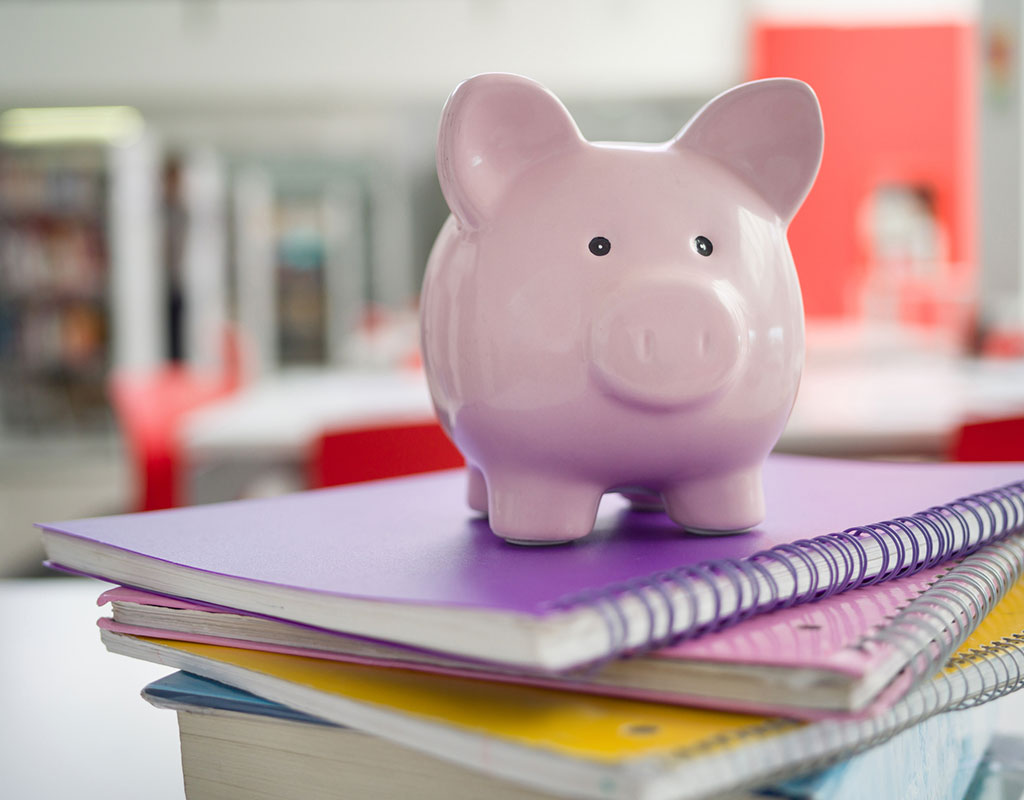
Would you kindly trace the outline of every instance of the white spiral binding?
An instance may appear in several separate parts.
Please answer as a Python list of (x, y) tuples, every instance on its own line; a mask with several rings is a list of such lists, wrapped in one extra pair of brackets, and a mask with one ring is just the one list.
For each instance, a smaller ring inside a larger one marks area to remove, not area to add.
[[(776, 719), (684, 748), (671, 754), (690, 770), (711, 772), (727, 768), (730, 758), (744, 758), (744, 772), (757, 777), (738, 789), (814, 772), (868, 749), (941, 712), (961, 710), (994, 700), (1024, 687), (1024, 630), (947, 659), (941, 672), (918, 684), (890, 709), (868, 719), (829, 720), (812, 724)], [(909, 640), (911, 636), (931, 636), (937, 644), (932, 654), (916, 668), (921, 671), (938, 662), (938, 654), (961, 645), (980, 618), (991, 610), (1020, 577), (1024, 536), (993, 545), (969, 558), (936, 581), (946, 612), (962, 615), (964, 623), (936, 638), (938, 620), (922, 609), (923, 603), (936, 600), (928, 591), (893, 618), (911, 635), (904, 639), (902, 632), (875, 638), (888, 644)], [(978, 608), (973, 603), (980, 598), (985, 598)]]
[(1024, 571), (1024, 540), (1020, 537), (1014, 537), (992, 545), (966, 558), (932, 583), (924, 592), (860, 641), (858, 647), (868, 648), (877, 643), (899, 649), (906, 657), (907, 668), (913, 676), (914, 684), (931, 677), (950, 659), (977, 626), (1021, 576)]

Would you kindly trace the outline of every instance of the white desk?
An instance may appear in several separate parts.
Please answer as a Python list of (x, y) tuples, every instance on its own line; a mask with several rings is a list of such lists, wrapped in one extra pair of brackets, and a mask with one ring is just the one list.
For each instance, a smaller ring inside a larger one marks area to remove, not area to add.
[(329, 430), (393, 422), (414, 423), (434, 421), (435, 417), (424, 375), (417, 371), (378, 371), (294, 370), (267, 378), (196, 412), (185, 422), (182, 445), (187, 466), (186, 497), (193, 504), (307, 488), (307, 469), (313, 443), (319, 435)]
[(171, 672), (162, 666), (106, 653), (94, 622), (101, 614), (95, 599), (109, 585), (83, 578), (0, 580), (0, 726), (0, 797), (81, 800), (119, 800), (126, 797), (153, 800), (184, 800), (176, 715), (155, 710), (139, 697), (140, 690), (148, 683)]
[[(176, 714), (152, 708), (138, 696), (144, 684), (170, 673), (168, 668), (107, 653), (101, 644), (94, 620), (102, 615), (94, 600), (107, 585), (89, 579), (53, 578), (0, 581), (0, 629), (5, 633), (0, 657), (0, 798), (65, 798), (79, 800), (114, 800), (145, 797), (149, 800), (183, 800)], [(1024, 735), (1024, 690), (1001, 700), (999, 732)]]
[(189, 456), (200, 461), (226, 455), (268, 453), (287, 458), (297, 454), (319, 434), (332, 428), (395, 420), (433, 419), (434, 415), (425, 378), (420, 371), (345, 371), (329, 369), (287, 371), (264, 379), (244, 388), (239, 392), (196, 411), (185, 424), (184, 439)]
[[(777, 448), (784, 452), (847, 456), (918, 456), (941, 458), (948, 450), (951, 435), (966, 418), (1024, 413), (1024, 360), (981, 362), (934, 353), (874, 345), (872, 350), (829, 348), (810, 349), (796, 406)], [(196, 412), (185, 424), (183, 446), (188, 466), (186, 489), (189, 502), (208, 502), (305, 488), (311, 445), (324, 430), (391, 421), (421, 422), (435, 419), (424, 376), (418, 372), (349, 372), (315, 370), (281, 373)]]
[(947, 452), (952, 435), (966, 420), (1024, 414), (1024, 361), (983, 361), (917, 353), (900, 352), (846, 357), (810, 351), (796, 404), (777, 449), (787, 452), (850, 456), (882, 455), (943, 457)]

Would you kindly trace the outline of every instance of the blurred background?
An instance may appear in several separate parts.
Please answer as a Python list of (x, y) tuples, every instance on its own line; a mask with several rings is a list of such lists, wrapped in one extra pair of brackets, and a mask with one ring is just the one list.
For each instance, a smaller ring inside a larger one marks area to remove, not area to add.
[(554, 90), (591, 140), (665, 141), (709, 98), (743, 80), (779, 75), (805, 79), (820, 96), (826, 128), (825, 157), (818, 181), (789, 235), (804, 294), (809, 334), (807, 370), (793, 417), (778, 449), (827, 455), (933, 459), (1024, 459), (1024, 141), (1020, 49), (1023, 16), (1016, 0), (718, 0), (356, 0), (273, 2), (235, 0), (55, 1), (0, 2), (0, 578), (44, 574), (31, 522), (255, 496), (453, 465), (459, 460), (434, 424), (417, 351), (417, 294), (430, 246), (447, 213), (436, 180), (433, 149), (443, 101), (461, 79), (485, 71), (522, 72)]
[(0, 4), (0, 628), (6, 635), (0, 651), (0, 796), (83, 797), (183, 798), (175, 720), (138, 702), (137, 689), (165, 672), (158, 665), (107, 656), (94, 630), (99, 581), (49, 579), (31, 523), (256, 496), (457, 465), (460, 460), (434, 422), (417, 349), (417, 294), (430, 246), (447, 213), (435, 176), (434, 145), (442, 105), (461, 79), (486, 71), (522, 72), (554, 90), (591, 140), (665, 141), (708, 99), (744, 80), (785, 75), (807, 80), (820, 97), (826, 130), (824, 161), (816, 184), (789, 231), (808, 316), (808, 359), (796, 406), (778, 450), (836, 456), (941, 460), (1024, 459), (1024, 113), (1020, 47), (1024, 18), (1019, 0), (207, 0), (3, 0)]

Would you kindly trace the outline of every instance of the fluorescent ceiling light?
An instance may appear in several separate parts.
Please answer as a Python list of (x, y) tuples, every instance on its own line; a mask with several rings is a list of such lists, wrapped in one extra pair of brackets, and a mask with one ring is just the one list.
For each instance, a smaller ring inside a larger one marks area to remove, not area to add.
[(88, 107), (17, 108), (0, 113), (0, 142), (13, 145), (76, 143), (114, 143), (134, 139), (141, 133), (144, 126), (143, 117), (137, 109), (126, 106), (94, 106)]

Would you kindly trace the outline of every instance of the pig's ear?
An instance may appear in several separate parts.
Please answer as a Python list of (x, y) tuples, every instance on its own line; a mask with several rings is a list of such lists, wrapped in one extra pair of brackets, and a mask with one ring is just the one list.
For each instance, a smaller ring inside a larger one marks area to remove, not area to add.
[(821, 160), (823, 141), (822, 116), (816, 96), (808, 85), (798, 80), (780, 78), (755, 81), (738, 86), (720, 95), (704, 106), (673, 141), (673, 147), (684, 147), (701, 153), (719, 161), (755, 188), (787, 224), (793, 218), (814, 182)]
[(556, 153), (579, 145), (584, 141), (572, 118), (556, 97), (539, 84), (520, 76), (508, 74), (483, 74), (462, 82), (450, 96), (443, 111), (437, 147), (437, 163), (440, 185), (448, 205), (462, 225), (477, 229), (484, 224), (508, 184), (531, 165)]

